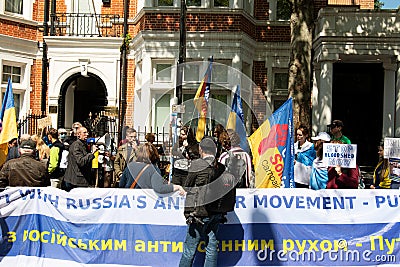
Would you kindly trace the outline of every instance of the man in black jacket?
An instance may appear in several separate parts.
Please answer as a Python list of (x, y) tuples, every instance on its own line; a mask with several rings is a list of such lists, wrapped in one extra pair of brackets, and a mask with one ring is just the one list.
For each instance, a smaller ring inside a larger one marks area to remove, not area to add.
[(185, 183), (187, 193), (184, 214), (189, 225), (179, 266), (191, 266), (201, 237), (203, 237), (206, 243), (206, 254), (204, 266), (217, 266), (218, 248), (218, 241), (216, 235), (224, 214), (216, 209), (215, 210), (214, 199), (207, 198), (207, 185), (219, 177), (224, 172), (225, 168), (222, 164), (218, 163), (215, 159), (216, 151), (216, 145), (211, 137), (206, 137), (200, 142), (199, 151), (202, 158), (193, 160), (189, 168), (189, 173)]
[(68, 160), (68, 164), (64, 178), (65, 186), (67, 191), (77, 187), (88, 187), (93, 184), (92, 169), (92, 161), (95, 157), (94, 154), (97, 150), (96, 146), (92, 144), (92, 151), (89, 153), (86, 142), (88, 135), (88, 130), (84, 127), (79, 127), (77, 130), (77, 135), (78, 139), (71, 144), (69, 148)]

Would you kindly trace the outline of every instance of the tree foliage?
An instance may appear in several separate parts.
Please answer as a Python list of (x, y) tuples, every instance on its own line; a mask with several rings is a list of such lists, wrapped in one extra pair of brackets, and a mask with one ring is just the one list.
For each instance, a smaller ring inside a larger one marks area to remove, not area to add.
[(384, 5), (384, 3), (379, 0), (374, 0), (374, 9), (377, 10), (381, 9)]

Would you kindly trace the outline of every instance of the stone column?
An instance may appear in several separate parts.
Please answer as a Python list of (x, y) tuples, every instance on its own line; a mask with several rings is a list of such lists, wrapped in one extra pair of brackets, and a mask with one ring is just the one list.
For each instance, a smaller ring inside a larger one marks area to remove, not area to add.
[[(384, 64), (384, 81), (383, 104), (383, 108), (382, 112), (383, 114), (382, 137), (393, 137), (395, 133), (396, 125), (400, 124), (394, 120), (396, 119), (399, 120), (399, 116), (397, 115), (396, 106), (396, 97), (395, 82), (396, 64)], [(398, 136), (398, 129), (396, 132), (396, 136)]]
[(396, 62), (396, 70), (394, 74), (395, 75), (395, 79), (394, 88), (393, 86), (395, 93), (395, 105), (393, 106), (395, 109), (395, 137), (400, 137), (400, 56), (398, 56)]
[(144, 55), (142, 62), (142, 83), (140, 87), (135, 87), (134, 112), (134, 127), (137, 129), (139, 125), (142, 130), (146, 126), (151, 126), (148, 125), (151, 118), (149, 117), (151, 113), (151, 98), (150, 85), (152, 82), (152, 61), (150, 55)]
[(316, 134), (321, 131), (326, 131), (327, 129), (326, 125), (330, 123), (332, 119), (332, 97), (333, 63), (330, 61), (323, 61), (315, 64), (314, 65), (313, 81), (312, 96), (312, 135)]

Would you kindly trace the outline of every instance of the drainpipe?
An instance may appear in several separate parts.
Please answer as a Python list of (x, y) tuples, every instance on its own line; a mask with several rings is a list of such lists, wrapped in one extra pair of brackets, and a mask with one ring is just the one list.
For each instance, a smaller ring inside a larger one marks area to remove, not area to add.
[(124, 0), (124, 12), (123, 35), (123, 39), (124, 37), (123, 43), (121, 47), (121, 53), (120, 57), (121, 63), (120, 62), (121, 72), (121, 77), (119, 97), (119, 119), (118, 136), (118, 140), (122, 140), (122, 130), (125, 123), (126, 107), (126, 98), (127, 76), (127, 50), (129, 45), (130, 44), (126, 42), (126, 38), (128, 34), (128, 20), (129, 0)]
[(52, 0), (51, 3), (50, 20), (51, 21), (50, 34), (51, 36), (55, 36), (55, 23), (56, 7), (56, 0)]
[(44, 3), (44, 12), (43, 33), (43, 45), (42, 50), (43, 48), (42, 65), (42, 75), (41, 88), (42, 86), (41, 95), (41, 111), (42, 115), (46, 115), (46, 106), (47, 84), (47, 70), (48, 66), (47, 49), (47, 45), (45, 41), (45, 36), (48, 36), (48, 32), (49, 8), (49, 0), (45, 0)]

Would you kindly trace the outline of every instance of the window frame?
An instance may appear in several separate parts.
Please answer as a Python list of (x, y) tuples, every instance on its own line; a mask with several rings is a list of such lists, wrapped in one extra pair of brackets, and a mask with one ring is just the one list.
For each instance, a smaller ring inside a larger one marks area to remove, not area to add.
[[(6, 13), (15, 15), (19, 16), (23, 16), (24, 14), (24, 1), (22, 0), (5, 0), (4, 3), (4, 12)], [(13, 3), (17, 1), (20, 1), (21, 3), (21, 8), (20, 12), (10, 11), (12, 10), (7, 10), (7, 3), (13, 2)]]
[[(10, 64), (6, 63), (5, 65), (3, 62), (1, 69), (1, 74), (2, 79), (1, 80), (1, 84), (7, 84), (8, 82), (8, 77), (11, 77), (11, 80), (13, 84), (21, 84), (23, 80), (23, 67), (19, 65), (14, 64)], [(4, 81), (5, 70), (4, 72), (4, 67), (10, 67), (11, 69), (11, 73), (6, 73), (6, 74), (10, 74), (9, 75)], [(14, 68), (18, 68), (20, 71), (20, 73), (18, 74), (14, 74), (13, 72)], [(19, 77), (19, 81), (17, 82), (16, 83), (13, 79), (13, 77)]]
[[(275, 69), (272, 74), (273, 78), (272, 77), (273, 82), (272, 83), (272, 87), (274, 92), (287, 92), (288, 90), (287, 86), (288, 88), (289, 75), (288, 70), (280, 69)], [(277, 82), (276, 81), (277, 79), (276, 75), (279, 74), (285, 74), (287, 77), (287, 83), (286, 88), (277, 88), (276, 86)]]
[[(152, 78), (153, 84), (156, 83), (172, 83), (174, 79), (173, 80), (174, 71), (172, 65), (173, 67), (173, 63), (170, 61), (154, 60), (152, 66)], [(160, 79), (158, 75), (159, 73), (164, 71), (169, 68), (170, 68), (170, 75), (169, 80), (166, 80)], [(170, 66), (159, 71), (157, 71), (158, 64), (159, 65), (168, 65)]]

